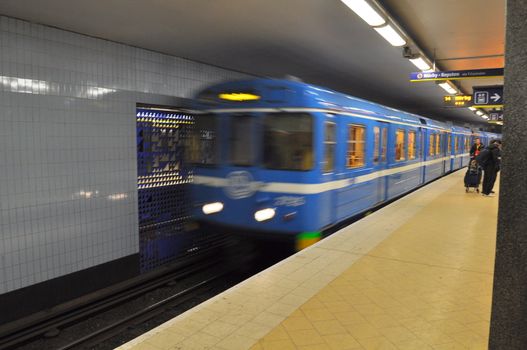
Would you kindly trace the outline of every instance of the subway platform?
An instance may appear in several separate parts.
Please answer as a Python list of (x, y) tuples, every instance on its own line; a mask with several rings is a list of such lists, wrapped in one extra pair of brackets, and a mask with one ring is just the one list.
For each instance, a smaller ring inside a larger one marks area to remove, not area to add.
[(487, 349), (491, 303), (498, 202), (498, 197), (484, 197), (476, 193), (466, 193), (463, 184), (464, 169), (425, 186), (308, 248), (133, 340), (123, 345), (119, 349), (343, 349)]

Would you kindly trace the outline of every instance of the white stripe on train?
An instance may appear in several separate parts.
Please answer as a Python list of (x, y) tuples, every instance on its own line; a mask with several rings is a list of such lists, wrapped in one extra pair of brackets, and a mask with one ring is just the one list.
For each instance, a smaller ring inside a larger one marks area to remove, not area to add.
[[(250, 183), (250, 187), (256, 191), (275, 193), (302, 194), (306, 195), (311, 194), (318, 194), (329, 191), (344, 188), (355, 184), (364, 183), (382, 177), (410, 171), (416, 169), (445, 161), (449, 161), (452, 157), (457, 158), (469, 156), (469, 152), (460, 155), (448, 156), (422, 162), (423, 161), (403, 166), (390, 169), (385, 169), (367, 174), (345, 179), (315, 184), (288, 183), (276, 182), (271, 182), (267, 183), (255, 181)], [(212, 187), (224, 187), (229, 185), (228, 180), (224, 178), (205, 176), (193, 176), (194, 184)]]

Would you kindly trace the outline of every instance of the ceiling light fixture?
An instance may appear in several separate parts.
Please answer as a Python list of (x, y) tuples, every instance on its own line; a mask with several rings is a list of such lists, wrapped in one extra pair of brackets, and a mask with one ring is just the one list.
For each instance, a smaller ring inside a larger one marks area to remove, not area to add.
[(459, 91), (453, 87), (451, 85), (448, 81), (444, 81), (446, 82), (440, 83), (438, 85), (450, 94), (455, 94)]
[(431, 70), (431, 66), (421, 57), (416, 57), (418, 58), (411, 58), (409, 59), (411, 63), (412, 63), (418, 68), (423, 71), (426, 71)]
[(472, 111), (476, 111), (477, 109), (473, 107), (468, 107), (468, 109)]
[(371, 26), (378, 26), (382, 25), (386, 23), (383, 17), (376, 11), (364, 0), (340, 0), (345, 4), (359, 16)]
[(479, 116), (482, 116), (484, 113), (482, 111), (478, 110), (477, 112), (476, 110), (476, 114)]
[(406, 44), (406, 40), (398, 33), (393, 28), (391, 25), (387, 24), (387, 25), (380, 27), (375, 27), (374, 29), (393, 46), (402, 46)]

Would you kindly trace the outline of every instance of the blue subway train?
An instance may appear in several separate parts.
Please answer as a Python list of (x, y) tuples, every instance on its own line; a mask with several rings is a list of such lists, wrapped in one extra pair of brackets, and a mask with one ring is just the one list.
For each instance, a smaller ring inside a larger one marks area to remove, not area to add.
[(325, 230), (347, 219), (406, 193), (447, 173), (466, 166), (469, 160), (469, 150), (476, 136), (485, 144), (498, 135), (482, 132), (473, 133), (470, 129), (450, 125), (323, 88), (295, 81), (272, 79), (256, 79), (219, 84), (207, 88), (196, 95), (196, 115), (194, 129), (188, 145), (188, 158), (195, 165), (192, 188), (194, 207), (194, 218), (199, 222), (248, 234), (257, 234), (269, 237), (288, 237), (296, 239), (301, 247), (318, 240)]

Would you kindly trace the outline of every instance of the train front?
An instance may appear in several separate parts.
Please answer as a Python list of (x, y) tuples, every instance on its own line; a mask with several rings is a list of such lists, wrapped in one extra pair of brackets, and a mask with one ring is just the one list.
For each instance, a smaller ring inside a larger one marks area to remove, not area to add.
[(255, 237), (296, 241), (300, 248), (318, 240), (320, 235), (316, 230), (319, 225), (314, 195), (308, 190), (318, 181), (315, 171), (315, 139), (314, 134), (316, 118), (310, 113), (286, 111), (288, 107), (302, 105), (302, 93), (294, 83), (271, 80), (259, 80), (255, 82), (243, 82), (222, 84), (205, 90), (197, 97), (199, 112), (195, 118), (194, 131), (190, 139), (189, 158), (195, 167), (192, 187), (194, 216), (199, 224), (211, 226), (215, 229), (224, 228), (230, 232)]

